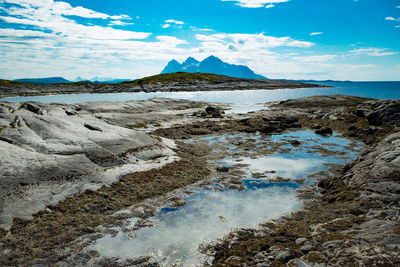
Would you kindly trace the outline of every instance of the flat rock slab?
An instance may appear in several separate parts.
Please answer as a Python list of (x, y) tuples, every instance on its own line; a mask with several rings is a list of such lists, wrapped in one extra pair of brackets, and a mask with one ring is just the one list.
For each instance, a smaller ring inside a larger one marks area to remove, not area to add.
[[(184, 109), (189, 109), (199, 104), (184, 100), (154, 99), (145, 101), (84, 103), (79, 105), (31, 103), (0, 103), (0, 225), (9, 222), (13, 215), (30, 215), (17, 212), (13, 214), (9, 200), (16, 195), (23, 196), (32, 191), (32, 187), (45, 183), (62, 186), (68, 183), (72, 183), (70, 189), (79, 183), (83, 191), (82, 182), (96, 182), (100, 184), (107, 184), (107, 178), (115, 181), (115, 177), (109, 177), (109, 173), (113, 173), (116, 177), (121, 174), (117, 172), (109, 172), (110, 168), (135, 165), (161, 157), (169, 157), (174, 154), (171, 149), (149, 135), (132, 127), (126, 127), (142, 117), (144, 113), (150, 114), (154, 110), (161, 112), (170, 112), (169, 118), (173, 117), (174, 112), (179, 113)], [(60, 192), (56, 192), (50, 197), (44, 195), (53, 193), (43, 190), (33, 190), (44, 197), (35, 197), (37, 208), (32, 207), (32, 213), (53, 199), (61, 200), (69, 195), (59, 196)], [(112, 118), (102, 119), (100, 113), (112, 114)], [(8, 214), (4, 216), (4, 208), (7, 203)], [(68, 190), (73, 194), (79, 193), (79, 190)], [(43, 199), (43, 204), (37, 199)]]

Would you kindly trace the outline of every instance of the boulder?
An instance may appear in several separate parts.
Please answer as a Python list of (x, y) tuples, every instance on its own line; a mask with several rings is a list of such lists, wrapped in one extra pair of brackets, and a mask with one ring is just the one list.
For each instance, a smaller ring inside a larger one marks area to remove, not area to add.
[(39, 115), (43, 115), (42, 109), (37, 105), (33, 103), (25, 103), (21, 105), (23, 106), (21, 107), (25, 108), (30, 111), (34, 113)]
[(317, 134), (324, 135), (329, 135), (333, 134), (333, 132), (331, 128), (327, 127), (325, 127), (315, 130), (316, 135)]

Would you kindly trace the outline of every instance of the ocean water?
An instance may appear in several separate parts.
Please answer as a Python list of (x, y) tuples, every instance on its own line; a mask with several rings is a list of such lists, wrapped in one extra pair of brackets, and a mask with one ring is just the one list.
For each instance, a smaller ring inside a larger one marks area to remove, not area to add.
[(238, 113), (245, 113), (250, 111), (259, 110), (265, 108), (260, 103), (270, 102), (317, 95), (327, 95), (340, 94), (383, 99), (400, 99), (400, 82), (313, 82), (314, 84), (331, 86), (333, 88), (311, 88), (289, 89), (265, 90), (220, 91), (181, 92), (135, 93), (116, 93), (94, 94), (74, 94), (41, 96), (17, 97), (0, 98), (0, 101), (20, 102), (29, 101), (36, 101), (46, 103), (58, 103), (75, 104), (80, 102), (103, 101), (118, 101), (141, 100), (152, 98), (168, 98), (185, 99), (195, 101), (201, 101), (233, 104), (231, 112)]

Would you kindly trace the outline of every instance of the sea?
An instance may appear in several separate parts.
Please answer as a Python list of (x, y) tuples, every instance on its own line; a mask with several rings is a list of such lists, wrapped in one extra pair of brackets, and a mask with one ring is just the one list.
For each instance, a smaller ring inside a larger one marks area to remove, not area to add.
[(259, 110), (264, 108), (263, 102), (279, 101), (317, 95), (332, 95), (339, 94), (381, 99), (400, 99), (400, 81), (388, 82), (363, 82), (341, 81), (332, 81), (314, 82), (313, 80), (312, 84), (331, 86), (324, 88), (317, 87), (313, 88), (285, 89), (269, 90), (248, 90), (226, 91), (208, 91), (186, 92), (165, 92), (147, 93), (143, 92), (135, 93), (116, 93), (68, 94), (40, 96), (12, 97), (0, 98), (0, 101), (20, 102), (29, 101), (34, 101), (46, 103), (59, 103), (74, 104), (82, 102), (107, 101), (119, 101), (142, 100), (153, 98), (171, 98), (220, 103), (231, 104), (231, 113), (244, 113)]

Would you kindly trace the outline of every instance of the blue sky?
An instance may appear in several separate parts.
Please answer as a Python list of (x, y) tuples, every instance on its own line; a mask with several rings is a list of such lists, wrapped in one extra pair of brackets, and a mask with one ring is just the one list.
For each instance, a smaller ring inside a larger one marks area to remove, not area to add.
[(116, 0), (112, 1), (98, 0), (0, 0), (0, 78), (12, 79), (26, 77), (39, 77), (62, 76), (69, 79), (74, 79), (79, 76), (85, 79), (99, 78), (128, 78), (132, 79), (159, 73), (170, 59), (182, 61), (191, 56), (201, 60), (210, 55), (214, 55), (229, 63), (247, 65), (258, 73), (271, 78), (300, 79), (371, 80), (400, 80), (400, 0), (161, 0)]

